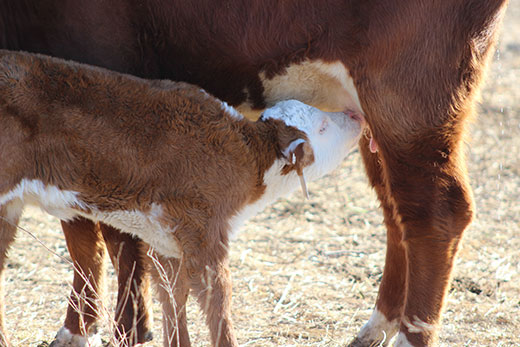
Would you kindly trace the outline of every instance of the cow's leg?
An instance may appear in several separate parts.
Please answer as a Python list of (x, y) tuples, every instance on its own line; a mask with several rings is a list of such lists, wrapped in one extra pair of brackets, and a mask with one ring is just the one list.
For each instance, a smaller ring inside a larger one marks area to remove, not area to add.
[(88, 335), (92, 333), (92, 327), (98, 317), (99, 310), (98, 303), (102, 296), (104, 281), (106, 252), (104, 242), (100, 231), (92, 221), (82, 218), (77, 218), (72, 221), (61, 222), (67, 245), (74, 267), (73, 289), (72, 289), (64, 325), (58, 332), (55, 339), (51, 344), (52, 347), (71, 346), (86, 346)]
[(4, 270), (7, 257), (7, 253), (10, 246), (14, 240), (16, 229), (23, 207), (22, 203), (18, 200), (16, 200), (8, 204), (0, 207), (0, 347), (6, 347), (10, 346), (5, 328), (4, 314), (5, 310), (4, 303)]
[[(396, 202), (396, 211), (400, 219), (400, 225), (403, 231), (402, 243), (405, 249), (407, 260), (405, 305), (401, 320), (400, 333), (396, 344), (405, 346), (410, 344), (414, 346), (430, 345), (434, 342), (436, 326), (439, 322), (444, 300), (448, 287), (455, 255), (463, 232), (471, 220), (473, 212), (473, 206), (471, 190), (468, 184), (465, 169), (460, 162), (460, 145), (451, 149), (445, 163), (434, 161), (430, 167), (425, 166), (421, 171), (410, 175), (405, 180), (389, 172), (390, 191)], [(432, 169), (436, 164), (443, 168), (438, 170)], [(398, 167), (398, 162), (392, 162), (393, 168)], [(437, 148), (438, 152), (445, 149)]]
[(166, 347), (190, 347), (190, 341), (187, 326), (186, 307), (186, 303), (189, 293), (190, 285), (185, 266), (182, 260), (174, 258), (166, 258), (159, 255), (155, 254), (151, 262), (151, 273), (159, 295), (159, 299), (162, 305), (164, 345)]
[(402, 233), (395, 220), (393, 203), (387, 198), (386, 188), (382, 174), (382, 168), (377, 154), (370, 152), (368, 138), (361, 138), (360, 148), (370, 183), (375, 190), (381, 203), (383, 211), (385, 224), (387, 228), (387, 244), (385, 266), (375, 307), (369, 320), (360, 331), (355, 339), (350, 343), (350, 347), (379, 345), (377, 346), (387, 346), (390, 340), (399, 330), (400, 319), (404, 303), (405, 291), (406, 270), (407, 266), (405, 249), (402, 240)]
[(138, 343), (143, 343), (152, 340), (152, 317), (149, 311), (151, 307), (151, 298), (149, 292), (149, 278), (146, 268), (144, 258), (141, 247), (141, 242), (137, 239), (110, 226), (100, 223), (99, 227), (102, 233), (112, 262), (118, 274), (118, 296), (115, 317), (116, 326), (115, 337), (120, 344), (131, 346)]
[[(379, 147), (378, 157), (381, 163), (381, 176), (384, 182), (385, 191), (379, 191), (383, 205), (387, 202), (385, 213), (389, 230), (388, 244), (395, 254), (388, 254), (387, 261), (392, 262), (385, 266), (387, 276), (380, 289), (378, 307), (394, 313), (402, 311), (397, 346), (426, 346), (434, 343), (436, 326), (438, 325), (456, 251), (463, 232), (471, 220), (473, 211), (471, 191), (468, 185), (462, 150), (464, 121), (471, 107), (458, 110), (450, 105), (452, 98), (446, 95), (446, 100), (440, 101), (435, 108), (408, 100), (401, 113), (385, 103), (394, 104), (396, 99), (374, 99), (370, 107), (381, 103), (381, 112), (371, 112), (368, 121)], [(406, 275), (403, 308), (400, 294), (391, 292), (402, 285), (402, 274), (397, 269), (405, 264)], [(418, 110), (416, 114), (406, 114), (406, 108)], [(439, 105), (450, 106), (438, 115)], [(389, 302), (391, 297), (398, 298), (397, 302)], [(397, 89), (392, 95), (398, 100)], [(402, 258), (403, 249), (407, 261)], [(388, 314), (387, 319), (392, 320), (393, 316)], [(388, 112), (382, 112), (386, 108)]]
[[(483, 6), (475, 17), (460, 3), (452, 3), (448, 6), (431, 3), (409, 3), (420, 19), (412, 34), (403, 36), (402, 32), (410, 31), (409, 22), (404, 21), (399, 6), (403, 4), (395, 0), (392, 4), (392, 11), (378, 13), (382, 24), (371, 26), (369, 33), (375, 40), (358, 59), (359, 65), (352, 67), (368, 124), (378, 145), (379, 175), (384, 187), (378, 191), (385, 213), (386, 222), (389, 229), (388, 250), (393, 249), (387, 256), (386, 277), (381, 286), (377, 307), (383, 308), (385, 303), (392, 306), (385, 312), (402, 312), (396, 346), (428, 346), (434, 343), (455, 256), (462, 235), (473, 216), (473, 200), (466, 173), (463, 143), (467, 118), (471, 115), (484, 68), (489, 59), (494, 35), (504, 2), (499, 1)], [(390, 283), (403, 283), (402, 274), (397, 269), (405, 264), (404, 306), (397, 292), (393, 296), (398, 299), (393, 305), (388, 298), (392, 297)], [(440, 18), (452, 24), (432, 27), (426, 24), (428, 18)], [(457, 40), (447, 41), (442, 38), (457, 34)], [(365, 162), (370, 162), (368, 150), (364, 149)], [(367, 164), (368, 175), (374, 176)], [(467, 25), (461, 26), (460, 21), (466, 21)]]
[[(459, 240), (472, 217), (472, 199), (461, 154), (461, 129), (464, 116), (460, 114), (461, 121), (445, 124), (442, 118), (438, 118), (439, 126), (431, 127), (424, 125), (420, 132), (413, 128), (403, 132), (398, 142), (384, 132), (378, 133), (377, 141), (379, 146), (380, 174), (374, 176), (370, 166), (373, 161), (366, 157), (372, 154), (363, 149), (363, 153), (372, 184), (377, 182), (378, 177), (383, 179), (383, 187), (375, 186), (383, 206), (388, 233), (388, 246), (384, 277), (380, 287), (376, 310), (351, 346), (369, 346), (381, 340), (383, 330), (390, 339), (395, 331), (396, 324), (400, 322), (400, 334), (396, 342), (397, 346), (426, 346), (434, 343), (436, 327), (439, 321)], [(386, 129), (396, 125), (396, 118), (392, 123), (384, 124), (381, 128)], [(404, 122), (401, 126), (421, 124), (421, 120), (417, 119), (416, 124)], [(428, 134), (429, 144), (424, 144), (424, 134)], [(378, 122), (386, 122), (381, 117)]]

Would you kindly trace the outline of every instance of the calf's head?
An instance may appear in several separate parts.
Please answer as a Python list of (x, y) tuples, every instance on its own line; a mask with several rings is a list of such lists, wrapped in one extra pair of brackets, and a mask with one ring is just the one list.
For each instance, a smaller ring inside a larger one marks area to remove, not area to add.
[[(309, 180), (315, 180), (329, 173), (338, 166), (359, 141), (364, 124), (363, 116), (350, 112), (339, 112), (333, 113), (325, 112), (296, 100), (286, 100), (278, 103), (274, 106), (264, 111), (259, 121), (266, 121), (270, 119), (278, 119), (290, 127), (296, 128), (300, 132), (293, 132), (292, 137), (281, 131), (278, 139), (284, 160), (284, 165), (280, 174), (290, 176), (295, 174), (299, 176), (305, 195), (306, 190), (304, 177)], [(294, 134), (301, 134), (301, 137)]]

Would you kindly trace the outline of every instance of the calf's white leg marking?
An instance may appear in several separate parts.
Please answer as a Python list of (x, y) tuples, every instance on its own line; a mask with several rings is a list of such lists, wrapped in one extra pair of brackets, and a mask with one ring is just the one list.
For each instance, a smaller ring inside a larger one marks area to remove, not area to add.
[(84, 336), (73, 334), (66, 328), (62, 327), (58, 332), (56, 336), (54, 341), (51, 343), (51, 347), (98, 347), (102, 346), (102, 342), (100, 336), (96, 334), (92, 336), (88, 339)]

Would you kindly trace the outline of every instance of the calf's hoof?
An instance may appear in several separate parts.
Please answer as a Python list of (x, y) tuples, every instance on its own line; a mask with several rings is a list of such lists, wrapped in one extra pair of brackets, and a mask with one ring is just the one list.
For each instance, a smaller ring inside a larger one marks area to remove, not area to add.
[(87, 339), (86, 337), (81, 335), (73, 334), (66, 328), (62, 326), (56, 335), (55, 339), (51, 343), (48, 347), (101, 347), (102, 343), (101, 338), (96, 333)]

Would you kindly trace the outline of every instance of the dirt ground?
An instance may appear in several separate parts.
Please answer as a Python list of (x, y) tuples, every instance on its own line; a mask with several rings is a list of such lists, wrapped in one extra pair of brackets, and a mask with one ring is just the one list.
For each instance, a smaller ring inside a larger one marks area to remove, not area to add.
[[(304, 200), (300, 191), (279, 202), (249, 222), (231, 247), (232, 276), (234, 283), (233, 313), (239, 342), (244, 346), (345, 346), (369, 316), (375, 301), (384, 263), (385, 247), (385, 232), (375, 195), (368, 186), (359, 154), (354, 152), (340, 170), (317, 183), (309, 184), (310, 200)], [(478, 210), (475, 220), (466, 233), (455, 267), (452, 286), (447, 302), (439, 339), (440, 346), (520, 346), (520, 203), (520, 39), (520, 1), (512, 1), (508, 10), (498, 50), (486, 82), (478, 117), (472, 128), (472, 139), (468, 146), (469, 169)], [(42, 346), (51, 341), (64, 319), (72, 272), (67, 262), (49, 251), (25, 232), (20, 231), (10, 255), (6, 277), (6, 306), (7, 326), (14, 346)], [(32, 208), (27, 208), (21, 226), (34, 234), (56, 254), (69, 258), (58, 221)], [(194, 346), (208, 346), (208, 332), (196, 303), (192, 300), (189, 305), (190, 332)], [(155, 302), (155, 340), (148, 346), (162, 346), (159, 305)], [(114, 304), (115, 285), (113, 271), (110, 267), (106, 306), (112, 308)], [(107, 340), (110, 335), (106, 322), (99, 323), (101, 335)]]

